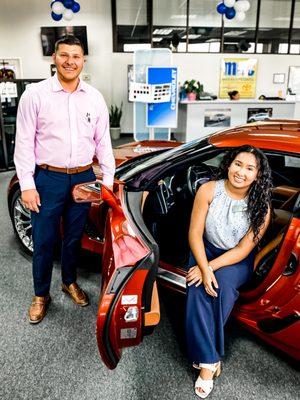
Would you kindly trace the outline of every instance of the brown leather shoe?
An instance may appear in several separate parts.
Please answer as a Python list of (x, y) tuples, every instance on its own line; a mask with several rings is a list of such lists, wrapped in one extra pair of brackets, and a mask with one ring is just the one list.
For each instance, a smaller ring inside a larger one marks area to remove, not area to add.
[(89, 299), (86, 293), (79, 287), (77, 283), (73, 283), (68, 286), (64, 284), (62, 284), (62, 291), (69, 295), (74, 303), (82, 307), (87, 306), (89, 303)]
[(34, 296), (32, 302), (32, 303), (29, 309), (29, 322), (32, 324), (36, 324), (42, 321), (46, 314), (51, 299), (50, 295), (48, 295), (44, 297), (40, 296)]

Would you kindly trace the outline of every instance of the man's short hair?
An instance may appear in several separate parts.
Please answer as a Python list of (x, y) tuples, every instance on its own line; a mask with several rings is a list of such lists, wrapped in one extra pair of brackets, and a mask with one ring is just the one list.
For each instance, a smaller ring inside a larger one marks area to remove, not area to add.
[(84, 54), (84, 47), (82, 43), (78, 38), (73, 35), (67, 35), (63, 37), (56, 41), (55, 46), (55, 52), (57, 52), (60, 44), (73, 45), (77, 45), (81, 47)]

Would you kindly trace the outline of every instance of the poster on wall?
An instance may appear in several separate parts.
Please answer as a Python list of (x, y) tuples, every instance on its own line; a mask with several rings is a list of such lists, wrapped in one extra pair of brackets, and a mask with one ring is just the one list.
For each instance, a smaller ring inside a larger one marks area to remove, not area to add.
[(273, 113), (273, 108), (248, 108), (247, 117), (247, 121), (248, 123), (252, 122), (261, 121), (267, 120), (272, 117)]
[(204, 112), (204, 127), (228, 127), (230, 126), (231, 116), (231, 109), (228, 108), (224, 109), (206, 109)]
[(240, 99), (250, 99), (256, 97), (256, 90), (257, 68), (257, 59), (251, 58), (227, 58), (221, 60), (221, 71), (220, 78), (219, 97), (222, 99), (229, 99), (228, 92), (230, 91), (237, 90), (240, 94)]

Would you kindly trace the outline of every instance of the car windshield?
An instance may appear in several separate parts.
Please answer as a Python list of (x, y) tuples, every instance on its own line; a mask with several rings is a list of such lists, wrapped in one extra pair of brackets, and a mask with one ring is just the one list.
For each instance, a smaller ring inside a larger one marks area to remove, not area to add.
[[(177, 147), (164, 152), (140, 162), (132, 167), (128, 170), (118, 176), (118, 180), (119, 179), (126, 182), (127, 187), (136, 188), (140, 187), (144, 181), (148, 181), (151, 177), (153, 175), (157, 173), (162, 169), (167, 167), (175, 159), (181, 158), (185, 159), (188, 153), (188, 157), (192, 156), (203, 150), (205, 147), (210, 148), (212, 147), (208, 140), (209, 134), (207, 136), (201, 139), (197, 139), (189, 142)], [(147, 171), (151, 169), (151, 175), (147, 174)]]

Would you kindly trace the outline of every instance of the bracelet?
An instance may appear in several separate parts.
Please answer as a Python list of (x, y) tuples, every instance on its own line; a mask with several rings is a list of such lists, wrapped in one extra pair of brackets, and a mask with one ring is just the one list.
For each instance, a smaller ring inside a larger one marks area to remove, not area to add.
[(212, 266), (208, 264), (208, 266), (207, 266), (211, 272), (214, 272), (214, 270)]

